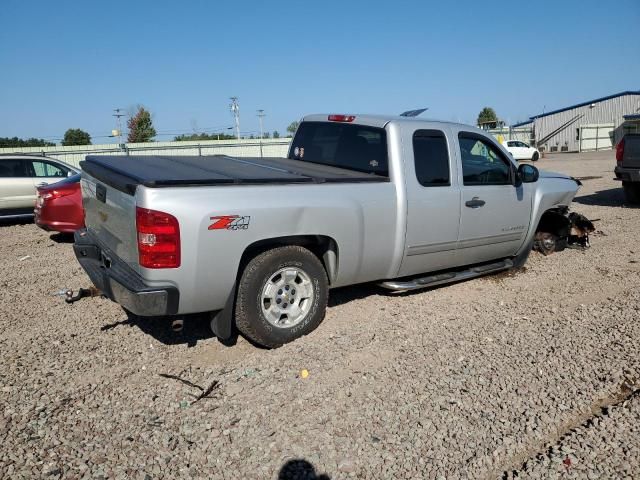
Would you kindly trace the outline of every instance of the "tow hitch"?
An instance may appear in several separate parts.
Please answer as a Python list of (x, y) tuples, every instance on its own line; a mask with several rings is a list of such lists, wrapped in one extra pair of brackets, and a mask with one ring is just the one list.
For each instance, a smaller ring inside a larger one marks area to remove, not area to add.
[(65, 293), (65, 303), (71, 304), (81, 299), (86, 297), (90, 297), (101, 296), (102, 292), (94, 286), (87, 288), (80, 288), (75, 295), (72, 289), (67, 290)]

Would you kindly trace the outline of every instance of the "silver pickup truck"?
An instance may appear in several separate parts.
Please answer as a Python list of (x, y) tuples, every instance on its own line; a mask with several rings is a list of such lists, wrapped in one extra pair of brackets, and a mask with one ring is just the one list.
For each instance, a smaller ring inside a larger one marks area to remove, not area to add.
[(392, 291), (406, 291), (462, 280), (523, 265), (539, 232), (556, 237), (567, 227), (568, 208), (580, 184), (566, 175), (541, 171), (529, 164), (518, 165), (495, 139), (476, 128), (465, 125), (403, 117), (363, 115), (310, 115), (303, 119), (290, 146), (288, 158), (177, 157), (155, 156), (88, 156), (82, 164), (82, 188), (87, 228), (75, 233), (75, 254), (98, 290), (136, 315), (170, 317), (203, 312), (211, 315), (212, 330), (222, 340), (230, 337), (235, 328), (257, 344), (275, 348), (314, 330), (324, 318), (330, 288), (374, 281)]

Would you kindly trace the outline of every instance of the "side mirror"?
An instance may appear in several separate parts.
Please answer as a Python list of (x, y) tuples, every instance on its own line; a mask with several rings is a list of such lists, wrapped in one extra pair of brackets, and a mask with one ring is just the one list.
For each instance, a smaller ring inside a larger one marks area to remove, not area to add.
[(539, 177), (539, 173), (538, 169), (534, 166), (529, 164), (521, 164), (518, 168), (518, 175), (522, 183), (533, 183), (538, 181)]

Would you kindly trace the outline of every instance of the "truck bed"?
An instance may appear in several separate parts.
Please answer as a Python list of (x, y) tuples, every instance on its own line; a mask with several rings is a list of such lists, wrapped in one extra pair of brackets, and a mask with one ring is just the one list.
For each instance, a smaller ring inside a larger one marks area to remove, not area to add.
[(222, 155), (203, 156), (115, 156), (89, 155), (80, 164), (82, 169), (95, 178), (125, 193), (133, 194), (138, 184), (154, 188), (184, 186), (210, 186), (214, 185), (320, 183), (388, 182), (388, 177), (302, 161), (283, 158), (239, 158)]

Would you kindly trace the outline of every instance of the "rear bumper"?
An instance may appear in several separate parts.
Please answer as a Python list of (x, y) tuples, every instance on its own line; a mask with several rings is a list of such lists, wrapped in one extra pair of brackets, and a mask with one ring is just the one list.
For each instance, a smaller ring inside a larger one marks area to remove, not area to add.
[(156, 287), (147, 285), (141, 277), (122, 260), (102, 246), (92, 234), (85, 229), (75, 231), (74, 240), (74, 252), (79, 262), (97, 288), (106, 296), (134, 314), (142, 316), (160, 316), (173, 315), (178, 312), (179, 298), (179, 290), (173, 286)]
[(617, 180), (628, 182), (640, 182), (640, 168), (628, 168), (616, 166), (614, 170)]

